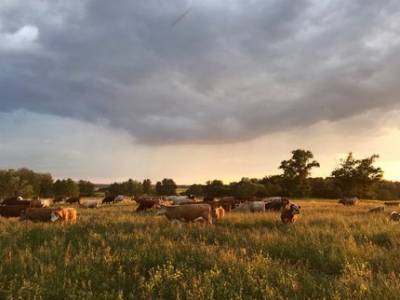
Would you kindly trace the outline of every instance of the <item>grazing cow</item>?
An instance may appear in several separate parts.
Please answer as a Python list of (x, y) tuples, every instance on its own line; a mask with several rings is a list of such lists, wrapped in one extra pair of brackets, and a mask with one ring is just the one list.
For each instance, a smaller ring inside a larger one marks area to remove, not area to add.
[(157, 215), (164, 215), (170, 220), (175, 220), (187, 222), (195, 221), (196, 219), (201, 218), (207, 221), (208, 224), (212, 224), (211, 206), (207, 204), (192, 204), (188, 205), (168, 206), (161, 206), (160, 210), (157, 213)]
[(106, 197), (102, 200), (102, 204), (109, 204), (113, 203), (115, 198), (117, 197), (114, 196), (108, 196)]
[(29, 200), (23, 200), (22, 197), (11, 197), (4, 199), (1, 204), (2, 205), (18, 205), (29, 206), (31, 201)]
[(384, 206), (379, 206), (369, 209), (370, 214), (371, 213), (375, 213), (384, 212), (385, 208)]
[(217, 220), (218, 220), (222, 219), (225, 215), (225, 211), (223, 207), (221, 206), (214, 208), (213, 211), (213, 217)]
[(98, 206), (98, 202), (96, 200), (92, 200), (90, 201), (82, 201), (79, 203), (80, 207), (85, 208), (97, 208)]
[(383, 203), (387, 206), (399, 206), (400, 201), (399, 203), (399, 201), (388, 201)]
[(390, 219), (394, 221), (400, 221), (400, 213), (396, 211), (392, 211), (390, 215)]
[(9, 218), (10, 217), (19, 217), (23, 211), (30, 207), (27, 205), (8, 205), (6, 206), (0, 206), (0, 216)]
[(358, 199), (357, 197), (350, 197), (352, 198), (346, 197), (341, 198), (338, 202), (338, 203), (345, 205), (343, 206), (353, 206), (357, 205), (359, 200)]
[(282, 210), (281, 215), (281, 221), (286, 224), (289, 223), (293, 223), (297, 221), (297, 220), (300, 216), (300, 208), (302, 207), (295, 204), (291, 204), (289, 205), (288, 205)]
[(66, 199), (66, 203), (72, 204), (75, 203), (79, 203), (80, 201), (80, 197), (70, 197)]
[(135, 212), (138, 212), (143, 211), (154, 208), (159, 208), (159, 207), (161, 203), (161, 198), (155, 197), (143, 197), (136, 200), (135, 200), (139, 205)]
[(242, 203), (236, 208), (232, 211), (243, 212), (265, 212), (265, 202), (263, 201), (247, 201), (243, 203)]
[(50, 222), (51, 220), (51, 215), (54, 210), (55, 209), (45, 208), (27, 208), (25, 211), (21, 212), (20, 219), (21, 220), (28, 220), (35, 221)]
[(282, 197), (270, 197), (272, 198), (268, 198), (264, 201), (265, 205), (265, 210), (267, 210), (280, 211), (290, 203), (289, 199)]
[(58, 220), (61, 220), (62, 222), (74, 224), (77, 220), (77, 210), (74, 208), (59, 208), (51, 213), (51, 221), (54, 222)]
[(41, 200), (43, 199), (36, 198), (38, 199), (33, 199), (30, 204), (31, 207), (34, 208), (46, 208), (50, 207), (50, 201), (47, 199)]

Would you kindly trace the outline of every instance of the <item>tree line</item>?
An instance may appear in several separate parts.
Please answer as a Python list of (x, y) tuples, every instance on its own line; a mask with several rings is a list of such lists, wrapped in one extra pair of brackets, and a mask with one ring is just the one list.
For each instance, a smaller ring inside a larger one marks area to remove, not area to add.
[[(283, 172), (279, 175), (266, 176), (260, 179), (254, 178), (243, 178), (239, 181), (225, 184), (220, 180), (212, 180), (204, 184), (193, 184), (187, 188), (184, 194), (211, 198), (229, 196), (244, 199), (255, 197), (285, 196), (290, 197), (337, 198), (344, 196), (356, 196), (360, 198), (389, 200), (394, 199), (400, 199), (400, 182), (394, 182), (383, 180), (383, 170), (374, 165), (379, 156), (375, 154), (365, 158), (358, 159), (350, 152), (326, 178), (314, 178), (310, 177), (312, 169), (320, 167), (319, 162), (315, 160), (312, 151), (298, 149), (291, 152), (291, 157), (281, 162), (278, 168)], [(50, 173), (37, 173), (26, 168), (18, 169), (0, 170), (0, 198), (15, 196), (29, 197), (38, 196), (45, 198), (50, 197), (94, 196), (96, 192), (95, 185), (89, 181), (84, 180), (76, 181), (69, 178), (54, 180)], [(178, 187), (173, 179), (166, 178), (153, 184), (150, 179), (139, 181), (131, 179), (120, 183), (116, 182), (99, 190), (107, 195), (123, 195), (130, 196), (153, 195), (177, 195)]]

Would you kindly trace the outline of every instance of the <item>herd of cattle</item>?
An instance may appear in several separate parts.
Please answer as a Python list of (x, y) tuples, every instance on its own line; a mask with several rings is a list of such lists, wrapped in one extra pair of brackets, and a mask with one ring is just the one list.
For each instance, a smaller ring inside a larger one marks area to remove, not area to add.
[[(264, 199), (250, 199), (244, 200), (231, 197), (225, 197), (218, 199), (212, 199), (206, 198), (199, 200), (192, 197), (181, 196), (159, 197), (146, 197), (132, 198), (137, 204), (136, 212), (140, 212), (150, 210), (155, 210), (157, 215), (162, 215), (172, 222), (187, 222), (204, 221), (210, 224), (219, 220), (224, 217), (227, 212), (243, 212), (260, 213), (268, 211), (273, 211), (280, 212), (280, 218), (283, 223), (294, 223), (300, 216), (300, 206), (290, 202), (286, 197), (272, 197)], [(20, 197), (14, 197), (0, 200), (0, 216), (5, 217), (18, 217), (22, 220), (43, 221), (54, 222), (59, 221), (69, 223), (75, 223), (77, 219), (77, 209), (69, 207), (51, 207), (50, 200), (36, 198), (32, 200), (25, 200)], [(96, 200), (89, 200), (83, 201), (78, 197), (71, 197), (69, 198), (56, 198), (52, 200), (53, 204), (64, 202), (70, 204), (77, 204), (82, 208), (98, 208), (100, 203)], [(117, 203), (124, 200), (125, 196), (107, 196), (101, 201), (101, 205)], [(353, 206), (359, 203), (358, 198), (341, 198), (338, 203), (348, 206)], [(385, 211), (385, 206), (379, 206), (370, 209), (369, 212), (373, 213)], [(390, 215), (391, 220), (400, 221), (400, 213), (393, 211)], [(399, 202), (385, 202), (386, 206), (395, 205), (399, 206)]]

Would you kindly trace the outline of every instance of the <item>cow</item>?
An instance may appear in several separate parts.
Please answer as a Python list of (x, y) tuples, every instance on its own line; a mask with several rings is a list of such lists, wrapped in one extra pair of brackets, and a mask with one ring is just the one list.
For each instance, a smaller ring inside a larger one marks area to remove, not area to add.
[(399, 206), (400, 201), (399, 203), (399, 201), (388, 201), (383, 203), (387, 206)]
[(117, 197), (113, 196), (107, 196), (102, 200), (102, 204), (109, 204), (113, 203), (115, 198)]
[(374, 207), (370, 209), (369, 210), (370, 213), (375, 213), (384, 212), (385, 208), (384, 206), (376, 206), (378, 207)]
[(61, 208), (57, 209), (51, 213), (51, 221), (54, 222), (58, 220), (60, 220), (65, 223), (69, 223), (73, 224), (76, 223), (77, 219), (77, 210), (74, 208)]
[(56, 209), (48, 208), (27, 208), (25, 211), (21, 212), (20, 219), (21, 220), (28, 220), (35, 221), (50, 222), (51, 220), (51, 216), (52, 212)]
[(136, 200), (135, 200), (139, 205), (136, 210), (136, 212), (144, 211), (150, 209), (155, 208), (159, 208), (161, 203), (161, 198), (155, 197), (143, 197)]
[(218, 220), (222, 219), (225, 215), (225, 211), (223, 207), (220, 206), (213, 209), (213, 217), (217, 220)]
[(396, 211), (392, 211), (390, 215), (390, 219), (394, 221), (400, 221), (400, 213)]
[(358, 204), (359, 199), (356, 197), (345, 197), (341, 198), (338, 202), (339, 204), (343, 204), (345, 206), (354, 206)]
[(247, 201), (243, 203), (242, 203), (236, 208), (232, 211), (243, 212), (265, 212), (265, 202), (263, 201)]
[(80, 207), (85, 208), (97, 208), (98, 206), (98, 202), (95, 200), (90, 200), (88, 201), (81, 201), (79, 204)]
[(207, 204), (192, 204), (188, 205), (183, 205), (165, 206), (161, 206), (160, 210), (157, 213), (157, 215), (166, 215), (167, 219), (172, 221), (174, 220), (187, 222), (191, 222), (197, 219), (201, 218), (205, 220), (208, 224), (212, 224), (211, 206)]
[(265, 210), (280, 211), (290, 203), (289, 199), (282, 197), (273, 197), (269, 198), (268, 197), (265, 201), (264, 199), (265, 206)]
[(79, 203), (80, 201), (80, 197), (78, 196), (74, 197), (71, 197), (67, 198), (65, 202), (71, 204), (75, 203)]
[(29, 205), (9, 205), (5, 206), (0, 206), (0, 216), (9, 218), (12, 217), (19, 217), (23, 211), (24, 211), (29, 208)]
[(291, 223), (295, 223), (300, 216), (300, 208), (302, 207), (295, 204), (289, 204), (282, 210), (281, 215), (281, 221), (286, 224)]
[(35, 199), (34, 199), (30, 202), (30, 206), (33, 208), (46, 208), (50, 207), (50, 201), (47, 199), (44, 200), (37, 198)]
[(10, 197), (5, 199), (4, 199), (1, 204), (2, 205), (18, 205), (29, 206), (31, 201), (29, 200), (23, 200), (23, 198), (21, 197)]

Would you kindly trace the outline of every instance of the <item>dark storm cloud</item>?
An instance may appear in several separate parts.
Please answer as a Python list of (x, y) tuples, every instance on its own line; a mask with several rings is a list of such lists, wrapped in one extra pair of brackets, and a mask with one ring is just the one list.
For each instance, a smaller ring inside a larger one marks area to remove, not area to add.
[(373, 109), (384, 112), (399, 108), (400, 86), (397, 82), (400, 74), (400, 3), (396, 1), (344, 1), (271, 0), (267, 1), (171, 1), (161, 0), (112, 2), (108, 1), (32, 1), (6, 1), (0, 5), (0, 110), (8, 112), (20, 109), (75, 118), (92, 122), (105, 122), (112, 127), (126, 129), (138, 142), (153, 144), (184, 143), (211, 143), (243, 140), (296, 127), (308, 126), (324, 120), (335, 121), (354, 116)]

